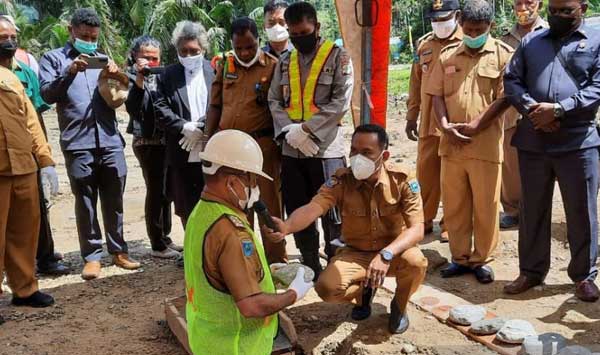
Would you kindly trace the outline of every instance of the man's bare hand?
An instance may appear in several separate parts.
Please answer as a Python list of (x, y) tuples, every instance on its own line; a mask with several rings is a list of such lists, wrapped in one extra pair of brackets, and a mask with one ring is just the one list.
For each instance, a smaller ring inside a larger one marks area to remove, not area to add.
[(471, 138), (461, 133), (458, 129), (453, 123), (452, 125), (448, 125), (448, 126), (443, 128), (443, 132), (449, 140), (451, 144), (456, 145), (461, 147), (471, 142)]
[(109, 61), (106, 67), (109, 73), (114, 74), (119, 72), (120, 70), (118, 66), (114, 61), (110, 60)]
[(276, 217), (272, 217), (275, 224), (275, 226), (278, 231), (274, 231), (266, 226), (261, 226), (261, 231), (269, 241), (276, 243), (283, 241), (288, 233), (286, 223), (280, 219)]
[(381, 255), (377, 254), (373, 259), (370, 264), (367, 270), (367, 277), (365, 280), (364, 284), (373, 288), (379, 288), (383, 283), (390, 267), (390, 263), (383, 261)]
[(480, 131), (480, 119), (475, 119), (468, 123), (460, 123), (452, 124), (452, 126), (456, 129), (463, 135), (468, 137), (472, 137), (479, 133)]
[(80, 54), (70, 65), (68, 70), (71, 75), (75, 75), (79, 72), (83, 72), (87, 69), (88, 65), (87, 61), (85, 59), (90, 57), (88, 55), (84, 54)]
[(418, 124), (416, 120), (407, 120), (405, 131), (408, 138), (409, 139), (413, 141), (418, 141)]
[(535, 129), (539, 130), (556, 120), (554, 113), (554, 104), (550, 103), (537, 103), (532, 106), (529, 115), (529, 117), (533, 124)]

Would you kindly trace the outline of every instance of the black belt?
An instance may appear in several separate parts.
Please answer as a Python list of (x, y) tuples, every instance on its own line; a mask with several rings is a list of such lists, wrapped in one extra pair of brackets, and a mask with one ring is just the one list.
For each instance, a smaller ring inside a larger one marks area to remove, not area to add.
[(265, 129), (260, 130), (250, 133), (250, 135), (255, 139), (259, 139), (265, 137), (274, 137), (274, 128), (267, 128)]

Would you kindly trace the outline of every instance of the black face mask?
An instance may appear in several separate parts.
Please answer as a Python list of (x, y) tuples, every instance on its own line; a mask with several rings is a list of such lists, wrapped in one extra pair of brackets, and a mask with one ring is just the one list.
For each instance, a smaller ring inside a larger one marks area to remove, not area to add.
[(5, 58), (3, 59), (15, 57), (14, 56), (16, 51), (18, 47), (17, 42), (13, 40), (7, 40), (0, 42), (0, 58)]
[(318, 39), (316, 30), (311, 33), (304, 35), (290, 37), (291, 42), (298, 51), (303, 54), (308, 54), (312, 53), (315, 49), (317, 45)]
[(549, 15), (548, 19), (550, 30), (551, 35), (555, 38), (563, 38), (571, 32), (575, 30), (579, 25), (579, 18), (574, 17), (564, 17), (553, 15)]

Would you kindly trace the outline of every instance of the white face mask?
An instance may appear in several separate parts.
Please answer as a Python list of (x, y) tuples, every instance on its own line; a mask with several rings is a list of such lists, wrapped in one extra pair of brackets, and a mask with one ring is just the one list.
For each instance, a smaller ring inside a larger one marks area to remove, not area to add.
[(272, 42), (281, 42), (287, 40), (289, 37), (289, 33), (287, 29), (283, 26), (279, 24), (276, 24), (276, 25), (270, 28), (266, 28), (266, 32), (268, 40)]
[(374, 161), (360, 154), (357, 154), (350, 158), (350, 163), (352, 172), (354, 176), (357, 180), (363, 180), (367, 179), (375, 173), (376, 169), (376, 161), (380, 159), (378, 158)]
[(228, 184), (229, 191), (234, 194), (238, 200), (238, 205), (241, 210), (245, 210), (254, 206), (254, 205), (260, 198), (260, 190), (258, 185), (252, 188), (246, 187), (244, 189), (246, 196), (244, 199), (240, 199), (234, 189)]
[[(237, 62), (242, 66), (246, 68), (248, 68), (255, 64), (258, 60), (260, 56), (260, 50), (261, 49), (257, 48), (255, 56), (251, 61), (247, 62), (245, 62), (240, 59), (234, 49), (233, 54)], [(233, 48), (233, 44), (232, 42), (232, 46)]]
[(456, 29), (457, 25), (456, 17), (454, 17), (446, 21), (440, 22), (433, 22), (431, 23), (435, 36), (440, 39), (446, 39), (452, 35)]
[(202, 67), (203, 63), (203, 55), (202, 53), (194, 56), (182, 57), (178, 55), (179, 62), (184, 66), (186, 70), (193, 71), (194, 71)]

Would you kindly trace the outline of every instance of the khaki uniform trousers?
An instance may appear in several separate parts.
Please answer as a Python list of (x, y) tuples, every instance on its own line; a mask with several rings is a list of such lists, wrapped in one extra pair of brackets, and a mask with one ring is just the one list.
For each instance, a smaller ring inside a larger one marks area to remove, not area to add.
[[(428, 136), (426, 137), (419, 137), (418, 145), (417, 166), (417, 180), (419, 181), (423, 203), (424, 218), (426, 226), (434, 220), (437, 214), (441, 196), (440, 174), (441, 170), (441, 159), (438, 154), (440, 141), (440, 137), (436, 136)], [(443, 230), (443, 217), (440, 223)]]
[(516, 131), (516, 127), (512, 127), (504, 132), (505, 136), (503, 145), (504, 155), (504, 161), (502, 167), (502, 175), (501, 202), (503, 207), (504, 213), (510, 216), (515, 217), (519, 216), (520, 208), (519, 208), (521, 197), (521, 188), (520, 175), (517, 149), (510, 144), (513, 136)]
[[(283, 218), (282, 211), (281, 178), (281, 154), (280, 149), (271, 137), (262, 137), (257, 140), (261, 149), (263, 156), (263, 171), (273, 179), (273, 182), (259, 176), (257, 181), (260, 191), (260, 198), (266, 205), (271, 215), (279, 218)], [(263, 237), (263, 243), (268, 263), (285, 263), (287, 259), (286, 246), (285, 242), (274, 243)]]
[[(378, 252), (364, 252), (349, 248), (345, 248), (340, 250), (321, 274), (315, 286), (315, 290), (325, 302), (336, 303), (360, 303), (362, 299), (362, 283), (366, 278), (369, 265)], [(410, 298), (418, 289), (424, 280), (428, 263), (419, 248), (414, 247), (407, 250), (392, 261), (389, 271), (387, 276), (395, 276), (397, 285), (395, 297), (400, 312), (404, 312)]]
[(478, 266), (488, 263), (491, 255), (496, 248), (499, 234), (499, 220), (501, 173), (501, 164), (475, 159), (457, 159), (442, 157), (442, 196), (446, 227), (449, 234), (449, 244), (453, 262), (467, 266)]
[(0, 176), (0, 285), (1, 285), (4, 271), (6, 272), (8, 284), (14, 296), (23, 298), (29, 296), (39, 289), (35, 274), (35, 264), (39, 230), (40, 226), (40, 217), (38, 182), (37, 172), (25, 175), (13, 176)]

